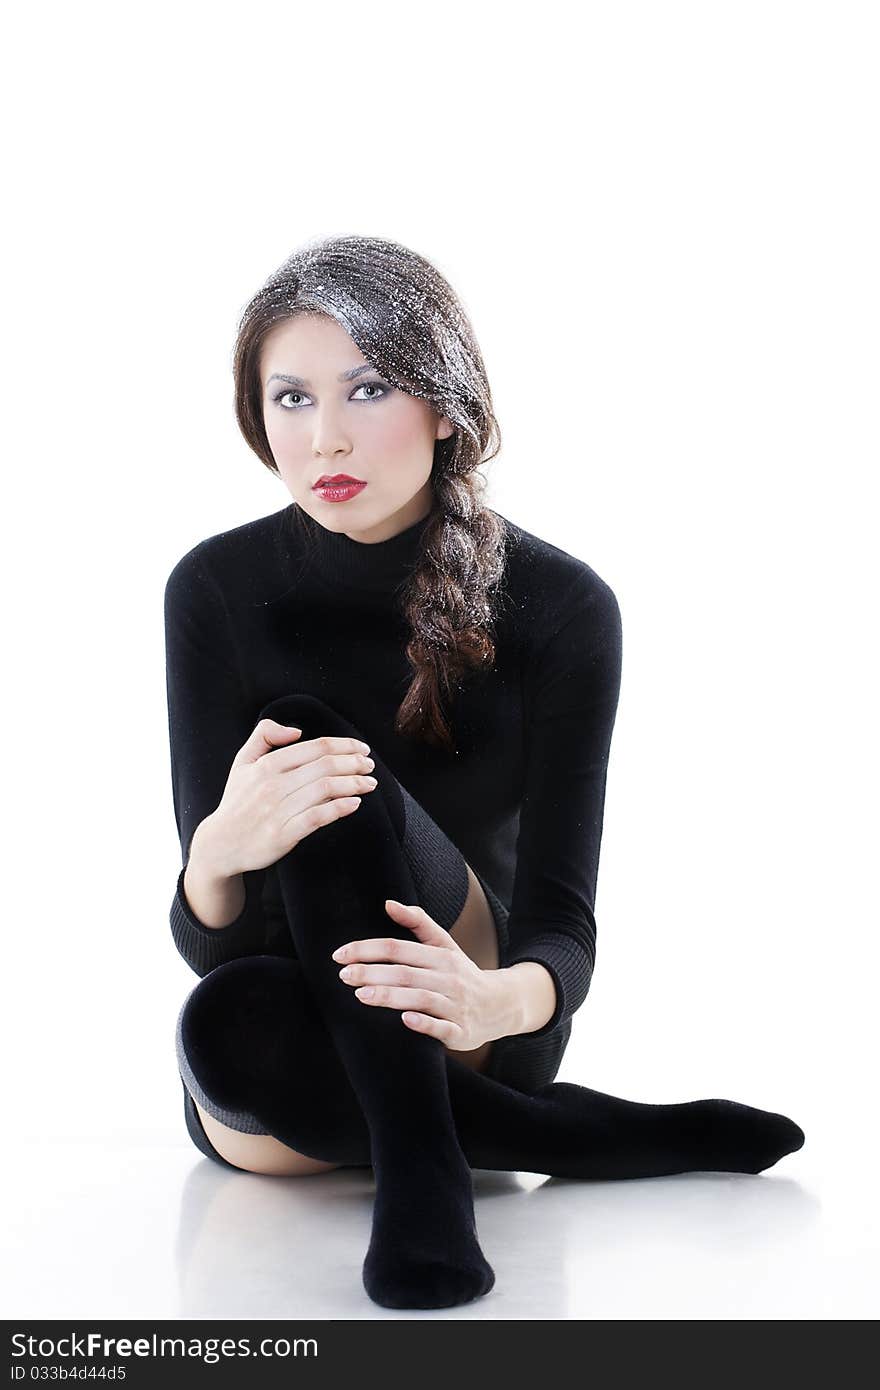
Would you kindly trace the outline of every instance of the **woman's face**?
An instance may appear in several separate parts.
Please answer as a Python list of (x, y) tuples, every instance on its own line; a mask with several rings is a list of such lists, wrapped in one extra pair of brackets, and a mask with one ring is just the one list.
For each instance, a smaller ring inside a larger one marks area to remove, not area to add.
[[(278, 470), (294, 501), (324, 527), (367, 543), (384, 541), (428, 515), (434, 498), (430, 480), (436, 439), (449, 437), (454, 427), (427, 402), (396, 389), (373, 369), (346, 331), (330, 316), (302, 314), (274, 325), (262, 344), (260, 366), (265, 430)], [(314, 489), (320, 477), (344, 474), (367, 484), (343, 500), (331, 500)]]

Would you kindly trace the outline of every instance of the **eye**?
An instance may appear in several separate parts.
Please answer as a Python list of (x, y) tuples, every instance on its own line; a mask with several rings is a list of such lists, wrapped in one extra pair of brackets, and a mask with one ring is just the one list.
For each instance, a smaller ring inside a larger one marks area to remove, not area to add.
[[(379, 392), (381, 394), (371, 394), (365, 397), (361, 397), (362, 401), (374, 401), (381, 400), (395, 389), (384, 382), (374, 380), (361, 383), (352, 394), (352, 400), (359, 391)], [(289, 398), (297, 398), (308, 401), (310, 399), (297, 389), (289, 389), (276, 393), (273, 398), (274, 402), (280, 405)], [(301, 409), (300, 405), (282, 405), (283, 410), (294, 411)]]
[(368, 381), (360, 385), (356, 390), (370, 390), (372, 391), (379, 390), (382, 394), (378, 396), (372, 395), (364, 399), (373, 400), (382, 399), (383, 396), (388, 394), (393, 388), (378, 381)]
[[(273, 397), (274, 401), (279, 404), (288, 397), (297, 396), (301, 395), (301, 393), (295, 390), (280, 392)], [(292, 407), (283, 407), (286, 409), (290, 409)]]

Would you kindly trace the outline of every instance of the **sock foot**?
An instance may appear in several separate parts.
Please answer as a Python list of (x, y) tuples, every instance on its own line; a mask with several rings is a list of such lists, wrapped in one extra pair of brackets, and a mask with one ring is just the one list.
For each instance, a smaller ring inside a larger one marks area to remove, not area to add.
[[(496, 1276), (480, 1250), (474, 1221), (471, 1172), (464, 1159), (451, 1173), (449, 1164), (430, 1159), (413, 1163), (411, 1154), (404, 1169), (376, 1157), (377, 1191), (371, 1239), (363, 1265), (362, 1276), (365, 1289), (374, 1302), (389, 1308), (440, 1308), (468, 1302), (492, 1290)], [(389, 1191), (394, 1195), (390, 1202), (384, 1198)]]

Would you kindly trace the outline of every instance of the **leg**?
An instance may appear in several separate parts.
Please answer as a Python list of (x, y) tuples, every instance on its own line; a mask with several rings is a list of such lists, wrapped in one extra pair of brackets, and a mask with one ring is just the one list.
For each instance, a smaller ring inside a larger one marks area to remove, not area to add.
[[(803, 1132), (787, 1117), (722, 1099), (662, 1105), (642, 1104), (566, 1083), (532, 1085), (528, 1095), (513, 1081), (505, 1085), (444, 1050), (448, 1091), (461, 1148), (471, 1166), (584, 1178), (641, 1177), (693, 1171), (761, 1171), (804, 1144)], [(200, 1080), (210, 1095), (212, 1084), (225, 1103), (249, 1106), (261, 1119), (261, 1128), (301, 1155), (357, 1167), (372, 1161), (370, 1130), (353, 1086), (319, 1011), (307, 1014), (312, 993), (296, 962), (265, 956), (227, 963), (205, 978), (187, 1001), (188, 1044), (195, 1047)], [(264, 997), (260, 1011), (231, 1028), (222, 1008), (213, 1034), (203, 1001), (243, 985), (234, 972), (256, 971), (250, 982)], [(419, 901), (430, 911), (426, 898), (399, 891), (381, 879), (376, 891), (406, 901)], [(273, 1038), (252, 1034), (256, 1016), (275, 1019)], [(288, 716), (270, 705), (265, 712), (286, 722), (306, 724), (294, 709)], [(394, 935), (394, 924), (382, 910), (381, 934)], [(215, 1056), (226, 1056), (225, 1066), (211, 1068)], [(356, 821), (367, 800), (348, 822)]]
[[(386, 896), (413, 903), (420, 899), (405, 851), (406, 807), (400, 786), (374, 750), (376, 785), (354, 813), (311, 833), (275, 864), (278, 882), (298, 960), (367, 1122), (376, 1187), (372, 1235), (363, 1268), (363, 1284), (374, 1301), (389, 1307), (442, 1307), (468, 1301), (491, 1290), (495, 1277), (480, 1249), (475, 1230), (470, 1169), (459, 1142), (450, 1103), (444, 1049), (436, 1038), (411, 1033), (391, 1011), (366, 1009), (340, 979), (331, 951), (354, 935), (412, 936), (383, 910)], [(260, 714), (303, 729), (304, 740), (328, 735), (361, 737), (360, 731), (334, 709), (312, 696), (296, 694), (273, 701)]]
[[(458, 1136), (470, 1167), (587, 1179), (640, 1178), (695, 1171), (760, 1172), (803, 1145), (803, 1131), (787, 1117), (728, 1100), (713, 1099), (667, 1104), (639, 1103), (568, 1083), (550, 1083), (532, 1094), (515, 1089), (458, 1062), (452, 1053), (445, 1054), (449, 1091)], [(194, 988), (183, 1007), (184, 1068), (193, 1062), (200, 1083), (232, 1113), (259, 1116), (259, 1127), (299, 1154), (344, 1166), (371, 1166), (370, 1132), (357, 1097), (297, 961), (263, 954), (232, 961), (215, 969)]]
[[(182, 1086), (186, 1127), (196, 1148), (218, 1164), (239, 1170), (283, 1176), (303, 1176), (342, 1166), (343, 1161), (305, 1154), (271, 1134), (269, 1124), (255, 1113), (253, 1097), (259, 1097), (268, 1080), (299, 1093), (309, 1105), (316, 1089), (281, 1076), (273, 1065), (282, 1055), (293, 1072), (310, 1068), (313, 1039), (331, 1054), (337, 1070), (332, 1078), (325, 1063), (314, 1078), (317, 1089), (340, 1081), (350, 1093), (348, 1080), (296, 961), (261, 954), (236, 960), (209, 972), (189, 994), (178, 1014), (174, 1044)], [(352, 1093), (346, 1122), (363, 1123), (362, 1113)], [(296, 998), (290, 991), (291, 971), (304, 987)], [(268, 989), (267, 965), (274, 976)]]
[[(483, 970), (494, 970), (499, 968), (499, 943), (494, 915), (482, 886), (470, 865), (466, 864), (468, 879), (468, 893), (465, 905), (455, 924), (449, 930), (453, 938), (465, 953)], [(452, 1051), (444, 1046), (444, 1052), (461, 1063), (477, 1071), (485, 1072), (492, 1059), (493, 1042), (490, 1041), (470, 1051)]]
[(298, 1152), (267, 1134), (245, 1134), (221, 1123), (193, 1100), (200, 1122), (211, 1145), (228, 1162), (242, 1170), (261, 1174), (283, 1176), (300, 1176), (313, 1175), (337, 1168), (342, 1165), (311, 1158)]
[[(343, 1165), (309, 1157), (266, 1133), (255, 1133), (250, 1119), (248, 1133), (224, 1124), (187, 1092), (189, 1109), (188, 1120), (191, 1129), (201, 1126), (194, 1136), (201, 1151), (212, 1157), (218, 1156), (228, 1164), (244, 1171), (277, 1176), (308, 1176), (332, 1170)], [(464, 907), (449, 932), (461, 947), (482, 969), (498, 969), (499, 947), (494, 915), (478, 878), (468, 864), (468, 895)], [(472, 1051), (450, 1053), (463, 1064), (481, 1072), (488, 1063), (492, 1042)], [(309, 1065), (305, 1051), (298, 1065)], [(326, 1034), (326, 1045), (333, 1046)]]

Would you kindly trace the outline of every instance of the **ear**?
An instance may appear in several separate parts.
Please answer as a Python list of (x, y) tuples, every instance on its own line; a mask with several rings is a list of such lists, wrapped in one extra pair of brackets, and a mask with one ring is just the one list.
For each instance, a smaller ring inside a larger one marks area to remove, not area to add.
[(438, 422), (435, 434), (435, 439), (444, 439), (450, 437), (454, 432), (454, 427), (447, 417), (443, 416)]

